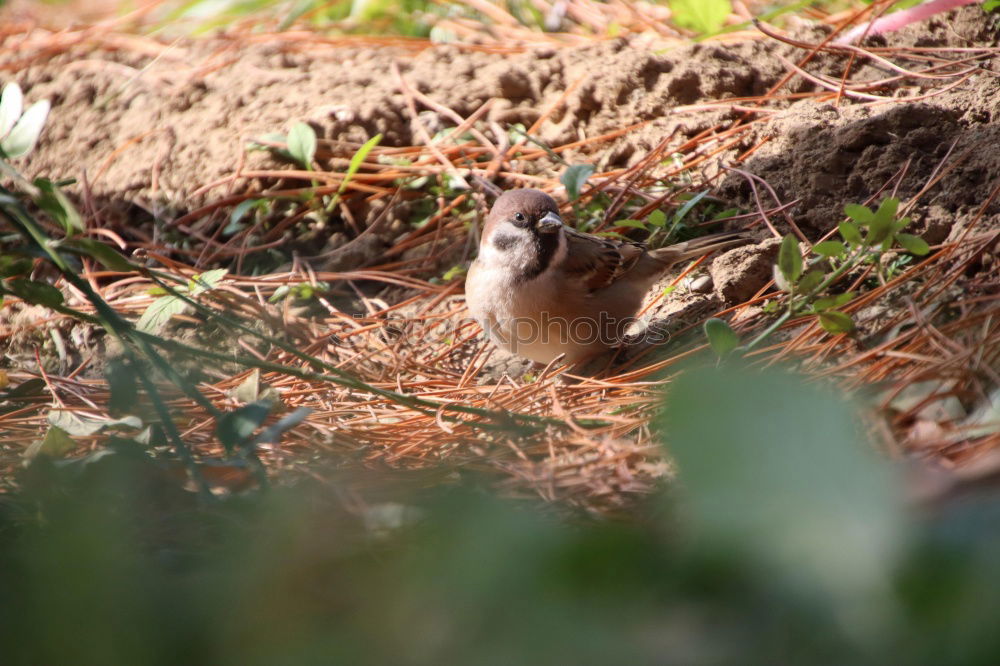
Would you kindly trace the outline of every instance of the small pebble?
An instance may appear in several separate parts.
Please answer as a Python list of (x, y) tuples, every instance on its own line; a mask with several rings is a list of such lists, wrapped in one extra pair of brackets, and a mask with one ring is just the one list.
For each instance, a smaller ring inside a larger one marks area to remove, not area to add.
[(702, 275), (700, 276), (686, 279), (685, 284), (690, 291), (696, 293), (710, 293), (713, 289), (713, 282), (710, 275)]

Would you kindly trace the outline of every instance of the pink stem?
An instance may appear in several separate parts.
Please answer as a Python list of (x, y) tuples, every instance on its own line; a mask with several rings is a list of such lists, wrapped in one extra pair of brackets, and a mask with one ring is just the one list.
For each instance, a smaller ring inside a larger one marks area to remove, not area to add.
[(851, 43), (864, 34), (871, 35), (894, 31), (913, 23), (930, 17), (938, 13), (976, 2), (981, 0), (930, 0), (919, 5), (884, 16), (870, 23), (857, 26), (835, 40), (835, 43), (844, 44)]

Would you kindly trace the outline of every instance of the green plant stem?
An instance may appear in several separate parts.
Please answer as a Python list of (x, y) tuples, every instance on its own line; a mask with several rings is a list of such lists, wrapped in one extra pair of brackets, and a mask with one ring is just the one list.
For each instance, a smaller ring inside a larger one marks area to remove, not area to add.
[[(373, 394), (428, 416), (433, 416), (441, 409), (487, 418), (499, 423), (495, 426), (483, 423), (475, 424), (485, 429), (512, 430), (528, 424), (533, 426), (544, 427), (552, 425), (564, 425), (563, 420), (520, 413), (485, 409), (458, 404), (441, 403), (376, 387), (357, 380), (302, 370), (294, 367), (260, 360), (249, 356), (236, 356), (207, 351), (176, 342), (151, 336), (151, 342), (165, 349), (176, 352), (189, 353), (208, 360), (244, 365), (266, 371), (285, 374), (309, 381), (332, 383), (361, 392)], [(596, 427), (608, 425), (606, 421), (584, 420), (577, 422), (584, 426)], [(442, 418), (449, 421), (463, 423), (458, 417), (442, 414)]]
[[(6, 200), (0, 210), (29, 242), (34, 242), (56, 267), (67, 281), (82, 292), (95, 309), (97, 322), (117, 338), (130, 361), (137, 361), (126, 341), (131, 340), (149, 360), (191, 397), (206, 407), (217, 419), (219, 412), (197, 389), (175, 371), (170, 364), (152, 349), (146, 340), (133, 338), (130, 333), (134, 331), (130, 323), (121, 318), (91, 287), (89, 283), (78, 276), (52, 246), (17, 199), (4, 188), (0, 188), (0, 193), (4, 194)], [(153, 384), (144, 377), (144, 381), (170, 439), (203, 497), (212, 497), (211, 491), (196, 465), (193, 457), (180, 435), (165, 404)]]
[(149, 375), (145, 373), (139, 373), (139, 377), (155, 408), (168, 437), (172, 443), (176, 453), (197, 487), (199, 496), (204, 500), (213, 500), (214, 496), (208, 484), (197, 465), (195, 458), (181, 436), (179, 431), (170, 414), (169, 409)]
[(790, 306), (781, 316), (769, 325), (766, 329), (750, 342), (741, 348), (744, 353), (750, 351), (776, 331), (781, 326), (792, 316), (792, 310)]
[[(528, 425), (536, 427), (560, 426), (565, 425), (563, 420), (521, 413), (486, 409), (457, 404), (440, 403), (375, 387), (333, 368), (336, 375), (324, 374), (302, 370), (298, 368), (261, 360), (251, 356), (232, 355), (213, 352), (132, 329), (130, 335), (147, 343), (173, 353), (186, 354), (199, 358), (224, 363), (233, 363), (266, 371), (290, 375), (303, 380), (332, 383), (361, 392), (374, 394), (432, 417), (441, 409), (492, 419), (497, 425), (478, 423), (474, 425), (483, 429), (507, 431)], [(100, 318), (63, 305), (50, 308), (60, 313), (94, 325), (105, 326)], [(582, 419), (576, 422), (583, 427), (602, 427), (608, 425), (606, 421), (594, 419)], [(288, 351), (311, 363), (315, 360), (321, 367), (331, 367), (324, 362), (292, 348)], [(465, 423), (456, 417), (442, 413), (443, 419), (453, 422)], [(222, 315), (197, 303), (199, 310), (205, 310), (218, 318)], [(246, 330), (266, 341), (273, 339), (248, 329)], [(281, 342), (277, 346), (284, 349), (287, 343)]]
[[(234, 318), (204, 305), (166, 284), (162, 278), (177, 279), (142, 267), (137, 267), (147, 274), (154, 282), (204, 315), (216, 319), (224, 324), (289, 353), (314, 367), (319, 368), (330, 374), (308, 373), (299, 377), (305, 379), (335, 383), (353, 389), (374, 394), (428, 415), (433, 415), (443, 405), (404, 394), (379, 388), (363, 382), (352, 375), (323, 360), (305, 353), (286, 341), (265, 334), (251, 328)], [(527, 414), (500, 412), (461, 405), (448, 405), (447, 409), (472, 415), (499, 420), (516, 419), (531, 423), (543, 424), (562, 423), (556, 420)], [(272, 364), (249, 357), (218, 356), (215, 360), (245, 363), (250, 366), (270, 371), (292, 374), (293, 368), (278, 364)], [(212, 353), (185, 346), (186, 351), (203, 355)], [(158, 344), (161, 339), (150, 335), (150, 343)], [(606, 424), (601, 421), (593, 421), (594, 427)]]
[(550, 158), (564, 166), (569, 166), (569, 163), (560, 155), (552, 150), (549, 146), (519, 128), (511, 128), (516, 132), (522, 136), (527, 141), (541, 148)]

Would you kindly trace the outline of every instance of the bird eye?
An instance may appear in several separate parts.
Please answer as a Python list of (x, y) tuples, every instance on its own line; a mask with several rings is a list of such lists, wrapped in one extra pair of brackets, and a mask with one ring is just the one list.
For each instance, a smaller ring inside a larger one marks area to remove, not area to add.
[(526, 222), (526, 218), (524, 214), (520, 212), (514, 214), (514, 219), (517, 226), (525, 226)]

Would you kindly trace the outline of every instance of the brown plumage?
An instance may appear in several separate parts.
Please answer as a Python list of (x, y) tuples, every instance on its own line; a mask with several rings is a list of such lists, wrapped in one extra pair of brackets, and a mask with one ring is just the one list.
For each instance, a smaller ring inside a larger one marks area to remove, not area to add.
[(480, 245), (480, 255), (471, 267), (465, 287), (470, 310), (496, 345), (535, 361), (547, 363), (563, 353), (567, 362), (578, 363), (618, 343), (640, 306), (644, 296), (660, 275), (679, 262), (746, 242), (743, 234), (716, 234), (651, 251), (638, 243), (595, 236), (577, 231), (563, 224), (555, 201), (545, 193), (530, 189), (506, 191), (495, 203), (487, 219)]

